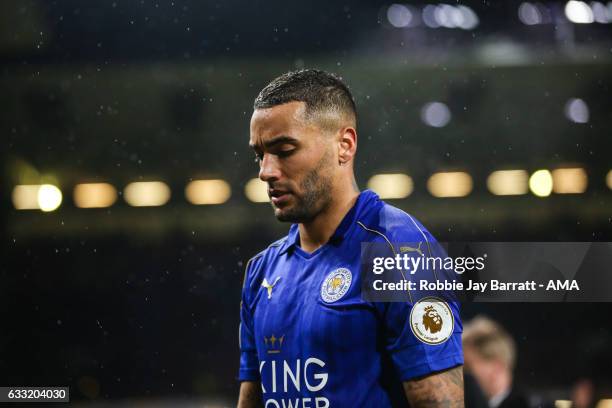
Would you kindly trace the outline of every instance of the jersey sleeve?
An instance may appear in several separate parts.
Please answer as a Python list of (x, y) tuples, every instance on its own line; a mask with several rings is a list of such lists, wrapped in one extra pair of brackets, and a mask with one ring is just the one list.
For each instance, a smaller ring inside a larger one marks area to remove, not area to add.
[[(382, 308), (385, 331), (385, 346), (392, 360), (401, 381), (405, 381), (424, 376), (463, 364), (463, 355), (461, 338), (462, 324), (459, 312), (459, 303), (455, 301), (444, 301), (452, 313), (452, 320), (446, 316), (443, 320), (443, 324), (452, 324), (452, 331), (444, 342), (437, 344), (430, 344), (420, 339), (415, 333), (412, 326), (416, 319), (422, 318), (422, 314), (417, 316), (416, 310), (411, 322), (411, 313), (421, 297), (417, 291), (409, 300), (383, 303)], [(446, 253), (431, 234), (416, 220), (410, 216), (409, 225), (392, 235), (392, 240), (396, 242), (409, 242), (414, 243), (423, 241), (422, 247), (424, 256), (439, 256), (444, 257)], [(413, 278), (418, 276), (421, 272), (417, 271)]]
[(385, 334), (386, 346), (401, 381), (405, 381), (427, 375), (463, 364), (463, 357), (461, 339), (462, 327), (456, 302), (448, 303), (454, 317), (454, 323), (453, 332), (447, 340), (440, 344), (428, 344), (416, 337), (410, 326), (410, 313), (414, 305), (408, 302), (389, 302), (385, 312)]
[(260, 381), (260, 376), (258, 366), (258, 359), (254, 336), (253, 312), (251, 306), (251, 295), (250, 297), (251, 288), (252, 268), (254, 263), (252, 258), (247, 264), (244, 279), (240, 307), (239, 343), (240, 355), (240, 361), (238, 381)]

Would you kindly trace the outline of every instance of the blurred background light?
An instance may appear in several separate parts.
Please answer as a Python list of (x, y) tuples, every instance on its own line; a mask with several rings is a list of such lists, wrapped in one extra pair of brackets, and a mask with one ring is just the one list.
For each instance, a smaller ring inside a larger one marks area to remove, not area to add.
[(427, 180), (427, 187), (430, 193), (435, 197), (443, 198), (452, 197), (463, 197), (469, 195), (473, 187), (472, 177), (467, 172), (439, 172), (434, 174)]
[(539, 197), (546, 197), (550, 195), (552, 191), (553, 185), (553, 181), (551, 173), (547, 170), (542, 169), (534, 172), (529, 179), (529, 187), (533, 194)]
[(400, 4), (393, 4), (388, 7), (387, 13), (387, 18), (390, 24), (394, 27), (399, 28), (408, 27), (411, 23), (413, 19), (412, 13), (408, 7), (404, 5)]
[(588, 183), (588, 178), (586, 172), (583, 168), (560, 168), (552, 171), (553, 183), (553, 192), (560, 194), (577, 194), (582, 193), (586, 190)]
[(269, 202), (268, 189), (268, 185), (264, 182), (258, 178), (253, 178), (246, 183), (245, 188), (245, 194), (248, 199), (253, 202), (259, 203), (264, 202)]
[(38, 193), (38, 204), (41, 210), (45, 212), (53, 211), (58, 208), (61, 204), (62, 200), (62, 194), (59, 188), (53, 185), (49, 184), (44, 184), (39, 187)]
[(583, 1), (571, 0), (566, 3), (565, 8), (565, 14), (568, 20), (574, 23), (579, 24), (584, 24), (593, 23), (594, 19), (593, 13), (589, 5)]
[(590, 3), (594, 19), (595, 22), (603, 24), (611, 23), (610, 15), (612, 10), (612, 3), (608, 3), (609, 7), (608, 8), (600, 2), (596, 1)]
[(612, 399), (603, 399), (599, 400), (596, 406), (596, 408), (612, 408)]
[(462, 18), (462, 14), (452, 6), (446, 4), (442, 4), (435, 7), (434, 13), (434, 17), (439, 25), (446, 28), (455, 28)]
[(422, 19), (425, 25), (431, 28), (436, 28), (440, 27), (440, 25), (437, 21), (435, 15), (437, 7), (438, 6), (431, 5), (431, 4), (425, 6), (422, 11)]
[(40, 209), (38, 201), (38, 192), (40, 188), (40, 185), (18, 185), (13, 188), (12, 194), (12, 199), (14, 208), (18, 210)]
[(606, 177), (606, 183), (608, 187), (608, 188), (612, 190), (612, 170), (609, 170)]
[(424, 105), (421, 111), (421, 118), (424, 123), (429, 126), (440, 128), (446, 126), (450, 122), (451, 118), (451, 113), (448, 107), (444, 103), (438, 102), (431, 102)]
[(527, 171), (523, 170), (499, 170), (491, 173), (487, 179), (487, 187), (490, 192), (495, 195), (522, 195), (528, 193), (528, 183), (529, 177)]
[(555, 400), (554, 403), (554, 408), (572, 408), (572, 401), (570, 400)]
[(405, 174), (398, 173), (394, 174), (378, 174), (371, 177), (367, 184), (369, 189), (373, 190), (376, 193), (383, 199), (400, 199), (408, 197), (413, 192), (413, 181), (411, 177)]
[(78, 379), (77, 384), (79, 392), (88, 398), (92, 400), (98, 398), (100, 391), (100, 384), (98, 380), (94, 377), (88, 376), (83, 376)]
[(463, 5), (454, 6), (447, 4), (440, 4), (436, 5), (426, 5), (422, 11), (422, 19), (426, 26), (433, 28), (443, 27), (448, 28), (460, 28), (466, 30), (471, 30), (478, 26), (479, 22), (478, 15), (470, 7)]
[(471, 30), (477, 27), (479, 23), (479, 19), (477, 15), (474, 10), (467, 6), (460, 5), (455, 7), (460, 11), (462, 15), (462, 19), (460, 24), (457, 25), (464, 30)]
[(584, 100), (577, 98), (572, 98), (567, 101), (564, 110), (567, 119), (575, 123), (588, 123), (589, 119), (589, 110), (588, 106)]
[(149, 181), (147, 182), (134, 182), (127, 185), (124, 190), (124, 198), (128, 204), (135, 207), (154, 206), (160, 206), (166, 204), (170, 198), (171, 193), (169, 187), (164, 182), (156, 181)]
[(537, 6), (529, 2), (523, 2), (519, 7), (518, 12), (518, 16), (521, 22), (527, 25), (534, 25), (542, 23), (542, 15), (539, 10)]
[(209, 180), (196, 180), (189, 182), (185, 190), (185, 194), (187, 199), (190, 203), (198, 205), (217, 204), (221, 204), (227, 201), (231, 195), (231, 187), (226, 181), (219, 179), (211, 179)]
[(82, 183), (75, 186), (73, 194), (73, 198), (76, 206), (80, 208), (102, 208), (111, 206), (117, 201), (117, 192), (115, 187), (108, 183)]

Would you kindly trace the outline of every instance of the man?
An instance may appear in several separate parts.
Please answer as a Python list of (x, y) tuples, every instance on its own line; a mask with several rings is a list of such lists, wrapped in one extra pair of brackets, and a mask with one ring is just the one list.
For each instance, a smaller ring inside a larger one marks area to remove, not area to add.
[(525, 408), (529, 407), (527, 398), (512, 387), (513, 377), (513, 369), (515, 364), (516, 354), (514, 341), (511, 337), (500, 325), (485, 317), (478, 317), (466, 324), (463, 334), (463, 339), (466, 370), (473, 374), (488, 400), (490, 408)]
[(247, 263), (241, 305), (240, 346), (241, 354), (239, 407), (388, 407), (393, 399), (389, 377), (402, 382), (404, 392), (412, 407), (463, 407), (461, 326), (456, 305), (446, 306), (445, 330), (432, 335), (440, 340), (440, 344), (430, 345), (416, 337), (410, 326), (412, 304), (408, 302), (367, 302), (361, 297), (360, 252), (362, 242), (392, 246), (396, 242), (434, 242), (433, 237), (411, 216), (383, 202), (372, 191), (359, 192), (352, 169), (357, 148), (356, 111), (352, 96), (346, 86), (335, 76), (316, 70), (302, 70), (281, 75), (265, 87), (256, 99), (250, 125), (250, 143), (260, 167), (259, 178), (265, 182), (277, 220), (293, 223), (287, 236), (271, 245)]

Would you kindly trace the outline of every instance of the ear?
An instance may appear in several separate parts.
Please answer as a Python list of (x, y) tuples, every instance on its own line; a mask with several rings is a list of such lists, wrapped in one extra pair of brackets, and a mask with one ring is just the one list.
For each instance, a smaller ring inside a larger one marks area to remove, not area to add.
[(340, 165), (345, 165), (351, 161), (354, 157), (356, 153), (357, 145), (357, 134), (355, 128), (351, 127), (344, 127), (339, 131), (338, 146), (338, 159)]

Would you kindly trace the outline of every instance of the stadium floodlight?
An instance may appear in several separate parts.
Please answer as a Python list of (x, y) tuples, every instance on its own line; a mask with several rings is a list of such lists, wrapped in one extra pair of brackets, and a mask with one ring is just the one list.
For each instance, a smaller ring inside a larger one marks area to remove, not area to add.
[(490, 192), (495, 195), (522, 195), (527, 193), (529, 189), (528, 184), (529, 177), (526, 170), (517, 169), (515, 170), (500, 170), (492, 172), (487, 179), (487, 187)]
[(185, 196), (190, 203), (197, 205), (202, 205), (221, 204), (226, 202), (231, 196), (231, 187), (226, 181), (219, 179), (210, 179), (206, 180), (194, 180), (187, 184), (185, 191)]
[(609, 2), (607, 8), (603, 3), (596, 1), (590, 3), (591, 8), (595, 22), (603, 24), (611, 23), (612, 19), (612, 2)]
[(471, 193), (473, 186), (472, 178), (467, 172), (439, 172), (434, 174), (427, 180), (427, 187), (430, 193), (435, 197), (441, 198), (462, 197), (469, 195)]
[(76, 206), (80, 208), (103, 208), (112, 206), (117, 201), (117, 192), (114, 186), (108, 183), (82, 183), (76, 185), (73, 192), (73, 198)]
[(136, 207), (157, 206), (161, 206), (167, 203), (171, 195), (170, 188), (164, 182), (158, 181), (149, 181), (145, 182), (134, 182), (127, 185), (124, 190), (124, 198), (129, 205)]
[(379, 174), (372, 176), (368, 182), (368, 188), (378, 194), (383, 199), (400, 199), (408, 197), (413, 192), (413, 181), (411, 177), (405, 174), (399, 173), (395, 173), (391, 174)]
[(612, 408), (612, 399), (600, 399), (595, 407), (596, 408)]
[(460, 5), (455, 7), (462, 15), (461, 22), (457, 26), (465, 30), (471, 30), (478, 26), (479, 22), (479, 19), (476, 13), (469, 6)]
[(433, 5), (429, 4), (424, 7), (422, 11), (422, 19), (425, 25), (431, 28), (436, 28), (440, 27), (440, 25), (437, 21), (435, 15), (437, 7)]
[(439, 25), (446, 28), (454, 28), (458, 26), (457, 22), (461, 24), (463, 16), (460, 11), (455, 9), (453, 6), (446, 4), (441, 4), (436, 7), (434, 11), (434, 17)]
[(40, 185), (18, 185), (13, 188), (12, 195), (12, 199), (13, 205), (15, 209), (20, 210), (40, 209), (38, 201), (38, 192), (40, 188)]
[(553, 180), (550, 171), (543, 169), (541, 169), (534, 172), (531, 176), (529, 180), (529, 187), (533, 194), (539, 197), (546, 197), (550, 195), (552, 191), (553, 187)]
[(434, 127), (440, 128), (446, 126), (450, 122), (451, 118), (451, 113), (447, 105), (441, 102), (431, 102), (424, 105), (421, 110), (421, 118), (424, 123), (429, 126)]
[(45, 212), (55, 211), (61, 204), (62, 200), (62, 195), (61, 191), (57, 186), (49, 184), (44, 184), (39, 187), (38, 193), (38, 204), (41, 210)]
[(408, 7), (402, 4), (391, 4), (387, 10), (387, 18), (389, 22), (393, 27), (400, 28), (408, 27), (411, 23), (413, 19), (412, 13)]
[(253, 202), (259, 203), (266, 202), (270, 201), (268, 194), (268, 188), (267, 184), (258, 178), (253, 178), (246, 183), (245, 188), (245, 194), (248, 199)]
[(41, 185), (19, 185), (15, 186), (12, 192), (12, 199), (14, 207), (19, 210), (39, 209), (45, 212), (55, 211), (61, 204), (63, 196), (61, 191), (57, 186), (50, 184), (43, 184)]
[(566, 3), (565, 8), (565, 14), (568, 20), (574, 23), (579, 24), (586, 24), (593, 23), (594, 21), (593, 11), (588, 4), (582, 1), (571, 0)]
[(526, 25), (535, 25), (543, 23), (543, 17), (540, 11), (537, 6), (529, 2), (524, 2), (520, 4), (518, 11), (518, 16), (521, 22)]
[(589, 122), (589, 110), (588, 106), (585, 101), (579, 98), (570, 98), (564, 107), (564, 111), (566, 118), (575, 123), (581, 123), (581, 124)]
[(582, 193), (587, 189), (588, 179), (586, 172), (583, 168), (559, 168), (552, 171), (553, 183), (553, 192), (559, 194), (578, 194)]

